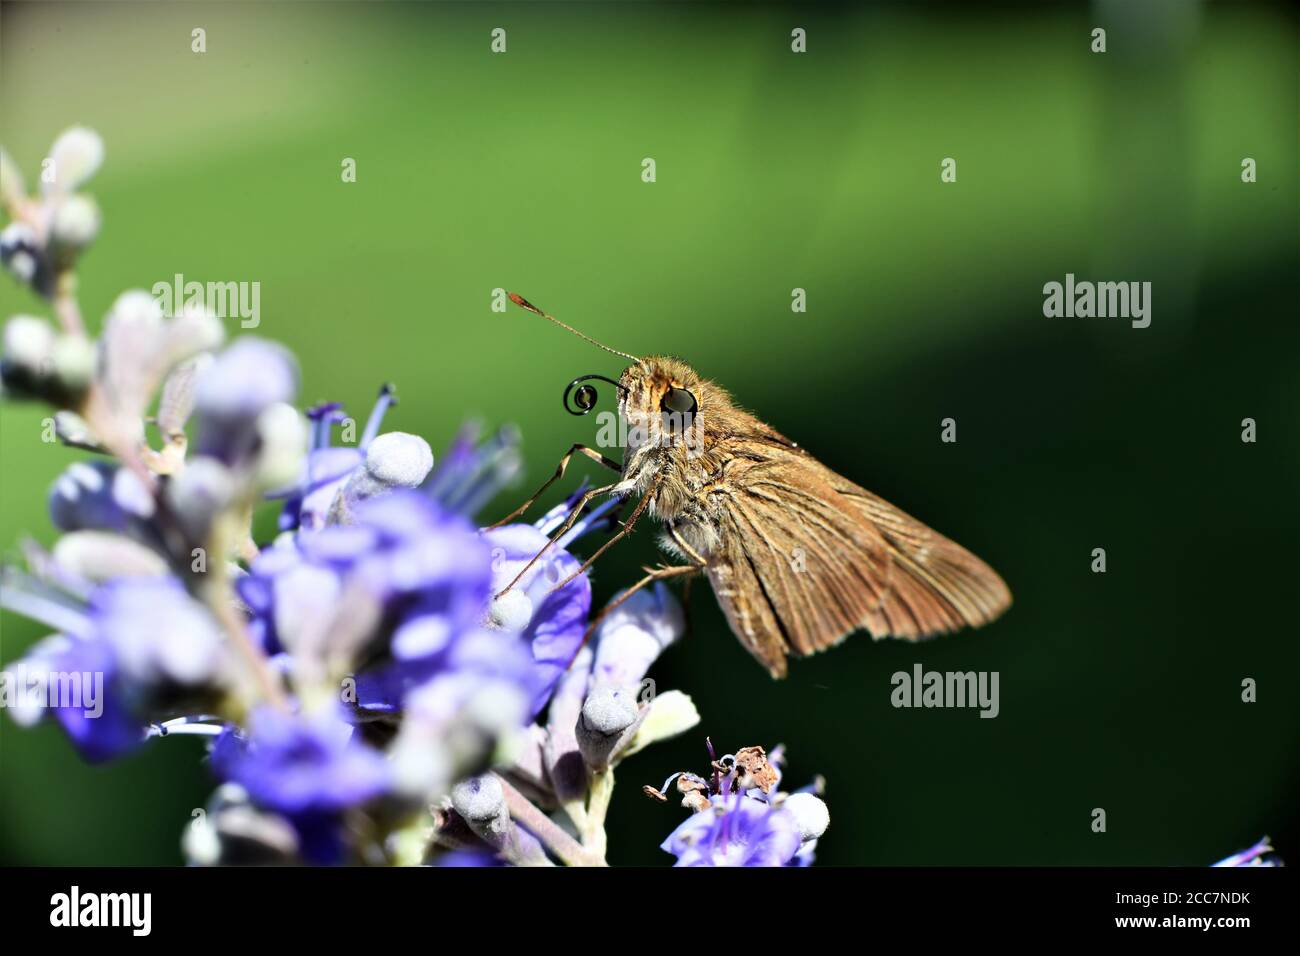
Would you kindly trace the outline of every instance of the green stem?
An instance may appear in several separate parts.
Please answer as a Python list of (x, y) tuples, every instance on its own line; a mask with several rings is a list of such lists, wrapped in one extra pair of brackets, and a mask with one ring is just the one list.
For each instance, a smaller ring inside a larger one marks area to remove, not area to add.
[(593, 772), (591, 781), (590, 796), (587, 804), (583, 834), (583, 844), (591, 852), (597, 855), (604, 860), (607, 848), (607, 836), (604, 825), (614, 786), (614, 776), (612, 767), (602, 771)]

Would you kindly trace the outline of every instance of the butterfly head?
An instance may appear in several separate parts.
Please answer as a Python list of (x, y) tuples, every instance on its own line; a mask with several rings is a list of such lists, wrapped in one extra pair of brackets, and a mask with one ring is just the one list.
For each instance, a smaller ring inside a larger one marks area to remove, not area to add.
[[(546, 319), (605, 351), (632, 360), (617, 382), (599, 374), (579, 376), (569, 383), (564, 393), (564, 407), (574, 415), (586, 415), (596, 406), (598, 389), (590, 383), (595, 379), (615, 386), (619, 393), (619, 412), (627, 426), (629, 447), (689, 445), (698, 437), (697, 425), (707, 400), (704, 392), (714, 390), (705, 384), (689, 365), (676, 358), (655, 356), (640, 358), (605, 345), (550, 315), (517, 294), (509, 293), (510, 300), (522, 308)], [(725, 400), (719, 392), (715, 404), (725, 405)]]
[(688, 443), (697, 427), (707, 399), (707, 386), (689, 365), (675, 358), (651, 356), (641, 360), (625, 369), (619, 381), (619, 409), (628, 426), (629, 444), (636, 446), (647, 445), (661, 447)]

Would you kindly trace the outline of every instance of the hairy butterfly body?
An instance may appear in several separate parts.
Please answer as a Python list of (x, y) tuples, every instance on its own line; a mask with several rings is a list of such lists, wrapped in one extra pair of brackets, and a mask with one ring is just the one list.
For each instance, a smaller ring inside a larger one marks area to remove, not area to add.
[[(620, 480), (586, 495), (574, 513), (595, 493), (640, 497), (640, 501), (618, 538), (627, 534), (644, 511), (665, 524), (661, 546), (685, 563), (651, 572), (636, 587), (661, 578), (697, 572), (706, 575), (732, 629), (746, 649), (776, 677), (785, 676), (788, 656), (806, 656), (834, 645), (857, 629), (877, 637), (916, 639), (990, 622), (1010, 606), (1011, 594), (1001, 578), (978, 557), (887, 502), (831, 470), (798, 445), (734, 404), (726, 390), (698, 375), (687, 363), (673, 357), (637, 357), (615, 352), (633, 360), (616, 382), (619, 414), (626, 434), (621, 465), (581, 445), (573, 448), (620, 472)], [(585, 384), (579, 391), (576, 414), (585, 414), (595, 402), (594, 390)], [(520, 305), (561, 324), (521, 298), (511, 296)], [(563, 474), (568, 455), (554, 476)]]

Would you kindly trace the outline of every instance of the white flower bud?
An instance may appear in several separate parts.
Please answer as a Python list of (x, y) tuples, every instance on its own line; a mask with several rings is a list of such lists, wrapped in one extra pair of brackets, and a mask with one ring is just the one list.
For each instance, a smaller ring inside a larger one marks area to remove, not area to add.
[(193, 818), (184, 831), (182, 837), (182, 852), (187, 861), (194, 865), (209, 867), (218, 865), (221, 858), (221, 843), (216, 828), (207, 819), (205, 815)]
[(3, 356), (4, 360), (32, 374), (44, 375), (49, 373), (56, 338), (53, 328), (44, 320), (33, 316), (19, 315), (10, 319), (5, 325), (3, 340)]
[(821, 837), (829, 825), (829, 812), (825, 802), (813, 794), (806, 792), (793, 793), (781, 803), (781, 808), (790, 812), (796, 821), (803, 842)]
[(59, 136), (52, 147), (49, 159), (53, 159), (54, 171), (53, 182), (43, 183), (43, 190), (46, 194), (59, 193), (71, 193), (91, 178), (101, 165), (104, 154), (103, 142), (97, 133), (85, 127), (72, 127)]
[(197, 540), (205, 538), (214, 518), (232, 502), (236, 491), (234, 478), (222, 463), (208, 456), (195, 456), (180, 473), (173, 477), (166, 487), (166, 494), (172, 510), (191, 537)]
[(116, 578), (138, 576), (161, 576), (168, 573), (167, 563), (158, 553), (123, 535), (110, 532), (86, 530), (64, 534), (53, 547), (52, 555), (57, 565), (96, 583)]
[(515, 588), (492, 600), (488, 612), (487, 625), (492, 628), (517, 633), (522, 632), (530, 623), (534, 609), (530, 598), (521, 588)]
[(256, 482), (259, 487), (265, 489), (284, 487), (294, 482), (300, 475), (307, 452), (309, 435), (305, 419), (294, 407), (286, 403), (275, 403), (262, 412), (257, 421), (257, 429), (261, 442), (261, 450), (257, 463)]
[[(103, 635), (113, 649), (126, 679), (146, 684), (164, 682), (190, 686), (223, 681), (230, 663), (230, 652), (225, 636), (205, 607), (184, 593), (170, 578), (132, 580), (111, 591), (106, 599), (108, 603), (101, 624)], [(151, 626), (142, 629), (138, 622), (147, 617)]]
[(500, 850), (506, 845), (511, 829), (511, 822), (500, 780), (493, 773), (463, 781), (454, 787), (451, 794), (451, 801), (454, 808), (476, 834), (491, 846)]
[(499, 780), (492, 773), (483, 776), (471, 778), (458, 784), (453, 788), (451, 796), (453, 805), (459, 815), (477, 829), (479, 825), (494, 822), (507, 813), (503, 789)]
[(39, 268), (39, 262), (32, 254), (19, 249), (6, 259), (5, 265), (15, 277), (22, 283), (29, 284), (33, 282)]
[(544, 865), (548, 862), (544, 851), (536, 838), (516, 827), (510, 817), (501, 781), (493, 773), (465, 780), (452, 789), (451, 802), (456, 812), (481, 839), (516, 866)]
[(419, 436), (401, 432), (390, 432), (378, 436), (371, 443), (366, 452), (365, 469), (377, 482), (389, 487), (418, 488), (433, 467), (433, 454), (427, 442)]
[(51, 238), (53, 243), (62, 248), (72, 251), (79, 251), (88, 246), (97, 236), (101, 225), (100, 213), (94, 201), (85, 195), (71, 195), (57, 205), (51, 225)]
[(90, 340), (81, 336), (63, 335), (56, 340), (51, 358), (52, 371), (57, 377), (61, 385), (72, 391), (79, 391), (89, 386), (95, 375), (97, 356), (96, 348)]
[(204, 308), (186, 304), (165, 327), (165, 333), (159, 347), (165, 364), (170, 366), (200, 354), (217, 349), (224, 341), (225, 331), (219, 318)]

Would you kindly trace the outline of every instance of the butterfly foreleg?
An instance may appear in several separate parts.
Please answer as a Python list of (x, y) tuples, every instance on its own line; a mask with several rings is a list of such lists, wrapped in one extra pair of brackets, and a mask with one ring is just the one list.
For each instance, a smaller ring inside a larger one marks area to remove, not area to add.
[(589, 490), (581, 497), (565, 521), (531, 560), (526, 564), (509, 584), (494, 596), (498, 599), (515, 587), (523, 577), (533, 566), (551, 547), (558, 540), (566, 534), (592, 499), (602, 494), (613, 492), (617, 493), (621, 490), (622, 482), (608, 485)]
[(581, 574), (587, 571), (598, 558), (609, 548), (614, 544), (631, 533), (637, 521), (648, 505), (652, 501), (661, 479), (657, 477), (648, 492), (643, 496), (619, 531), (601, 546), (576, 570), (552, 588), (552, 592), (560, 590)]
[(563, 476), (572, 457), (576, 454), (580, 454), (596, 462), (613, 471), (621, 473), (623, 467), (592, 448), (576, 442), (561, 459), (553, 475), (530, 497), (522, 505), (499, 521), (489, 526), (487, 530), (495, 529), (511, 521), (525, 513), (532, 505), (552, 484)]

